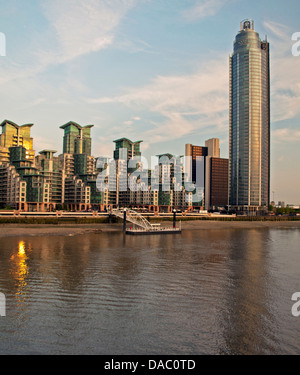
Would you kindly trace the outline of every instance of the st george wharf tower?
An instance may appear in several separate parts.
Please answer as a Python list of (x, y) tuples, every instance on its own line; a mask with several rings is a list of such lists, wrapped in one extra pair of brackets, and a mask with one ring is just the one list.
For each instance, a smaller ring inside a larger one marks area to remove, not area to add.
[(240, 31), (236, 36), (234, 43), (234, 51), (230, 58), (230, 98), (229, 119), (230, 123), (229, 138), (229, 204), (232, 209), (254, 215), (268, 210), (270, 190), (270, 81), (269, 44), (266, 40), (262, 41), (254, 28), (254, 22), (250, 20), (243, 20), (240, 25)]

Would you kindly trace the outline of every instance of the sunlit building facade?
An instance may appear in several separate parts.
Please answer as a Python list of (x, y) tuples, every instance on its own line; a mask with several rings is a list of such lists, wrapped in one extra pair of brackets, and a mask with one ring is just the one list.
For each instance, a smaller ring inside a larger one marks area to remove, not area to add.
[(254, 21), (246, 20), (241, 23), (240, 31), (237, 35), (234, 44), (234, 51), (230, 59), (230, 118), (229, 167), (229, 201), (231, 208), (251, 214), (268, 210), (269, 201), (270, 161), (270, 83), (269, 60), (269, 43), (260, 39), (259, 35), (254, 29)]
[(33, 139), (30, 134), (33, 124), (18, 125), (13, 122), (8, 120), (4, 120), (0, 125), (2, 129), (2, 133), (0, 136), (0, 162), (9, 162), (9, 148), (22, 146), (26, 151), (26, 159), (33, 161), (35, 156), (35, 152), (33, 149)]
[(197, 208), (203, 207), (207, 210), (216, 210), (220, 208), (224, 208), (228, 206), (228, 159), (220, 158), (220, 142), (218, 138), (212, 138), (205, 141), (205, 147), (188, 144), (185, 145), (186, 169), (187, 179), (195, 184), (199, 189), (203, 196), (199, 202), (194, 196), (193, 206)]

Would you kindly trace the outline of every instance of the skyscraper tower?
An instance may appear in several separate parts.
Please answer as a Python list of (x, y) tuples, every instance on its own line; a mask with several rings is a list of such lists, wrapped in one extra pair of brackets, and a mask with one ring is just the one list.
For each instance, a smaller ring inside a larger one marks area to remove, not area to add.
[(254, 28), (254, 22), (250, 20), (244, 20), (234, 42), (234, 51), (230, 58), (230, 113), (229, 172), (229, 203), (232, 208), (249, 213), (264, 211), (268, 208), (269, 202), (270, 176), (270, 82), (269, 59), (269, 44), (266, 40), (262, 41)]

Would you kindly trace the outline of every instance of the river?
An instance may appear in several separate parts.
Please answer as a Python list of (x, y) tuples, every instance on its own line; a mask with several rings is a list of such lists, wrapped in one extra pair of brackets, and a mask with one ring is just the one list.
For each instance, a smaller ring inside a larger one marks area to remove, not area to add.
[(0, 354), (82, 354), (127, 355), (268, 354), (300, 354), (300, 319), (291, 314), (293, 292), (300, 292), (300, 229), (263, 229), (186, 230), (180, 235), (126, 236), (119, 232), (107, 232), (74, 236), (22, 237), (0, 238), (0, 292), (6, 296), (6, 317), (0, 317)]

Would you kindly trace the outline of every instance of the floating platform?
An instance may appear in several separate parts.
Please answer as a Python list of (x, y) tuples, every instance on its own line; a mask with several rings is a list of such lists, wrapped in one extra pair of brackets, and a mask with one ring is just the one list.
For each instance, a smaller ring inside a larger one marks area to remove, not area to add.
[(128, 229), (126, 230), (126, 234), (131, 235), (152, 235), (171, 234), (179, 234), (182, 232), (181, 229), (177, 229), (169, 228), (171, 229), (166, 228), (162, 228), (158, 230), (156, 229), (151, 229), (147, 230), (139, 229)]
[[(176, 225), (175, 214), (174, 216), (173, 227), (162, 227), (160, 223), (156, 224), (152, 223), (143, 216), (142, 214), (130, 209), (125, 208), (123, 209), (114, 209), (110, 212), (116, 216), (123, 219), (123, 230), (125, 234), (132, 235), (146, 235), (169, 234), (177, 234), (181, 233), (181, 221), (180, 224), (180, 228), (177, 228)], [(125, 226), (127, 221), (133, 224), (129, 229)]]

